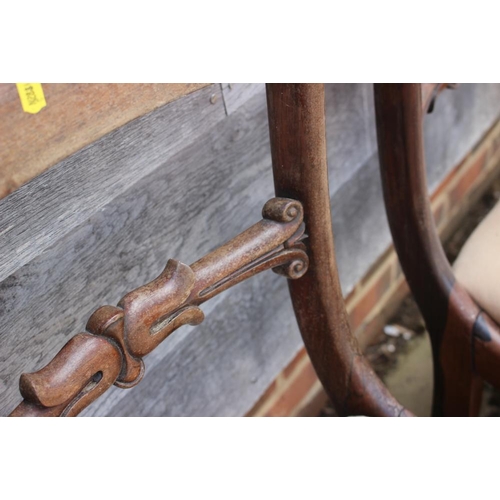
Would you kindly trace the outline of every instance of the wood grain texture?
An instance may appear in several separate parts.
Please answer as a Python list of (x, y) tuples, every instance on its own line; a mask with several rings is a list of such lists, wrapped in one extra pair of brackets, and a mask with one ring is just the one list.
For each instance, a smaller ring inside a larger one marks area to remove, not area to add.
[(199, 306), (226, 290), (262, 272), (271, 270), (291, 280), (298, 279), (306, 273), (309, 261), (302, 240), (304, 236), (303, 211), (301, 204), (295, 200), (273, 197), (262, 208), (262, 219), (229, 241), (189, 266), (173, 259), (169, 259), (162, 273), (154, 280), (124, 295), (116, 307), (105, 305), (95, 310), (85, 326), (88, 333), (79, 334), (72, 338), (47, 365), (37, 372), (23, 373), (20, 379), (20, 391), (24, 400), (9, 416), (75, 416), (91, 404), (113, 385), (127, 390), (140, 383), (144, 374), (143, 357), (151, 353), (177, 329), (187, 325), (199, 325), (205, 317)]
[(210, 104), (210, 96), (215, 92), (221, 93), (219, 87), (214, 85), (180, 100), (177, 105), (167, 109), (163, 108), (152, 116), (147, 116), (136, 119), (127, 127), (120, 128), (60, 163), (56, 168), (36, 178), (33, 182), (4, 199), (0, 207), (0, 281), (11, 274), (14, 270), (30, 260), (105, 206), (140, 179), (157, 168), (182, 148), (187, 140), (194, 141), (205, 131), (215, 126), (225, 115), (221, 99), (214, 105)]
[(229, 116), (252, 97), (256, 95), (264, 93), (265, 84), (252, 84), (248, 83), (236, 84), (230, 84), (224, 83), (221, 84), (222, 94), (227, 115)]
[(73, 153), (126, 123), (163, 105), (208, 85), (204, 84), (50, 84), (42, 84), (47, 104), (38, 114), (32, 115), (23, 112), (15, 84), (0, 84), (0, 198), (4, 197), (25, 183)]
[[(170, 158), (165, 156), (163, 165), (116, 198), (69, 234), (6, 280), (2, 289), (2, 317), (9, 321), (2, 328), (0, 339), (2, 381), (10, 379), (0, 397), (1, 405), (18, 402), (16, 375), (43, 366), (61, 347), (70, 336), (79, 331), (93, 309), (99, 305), (116, 303), (124, 292), (155, 278), (169, 257), (192, 262), (254, 222), (259, 217), (262, 206), (273, 194), (268, 145), (265, 102), (254, 101), (215, 127), (207, 127), (208, 132)], [(210, 364), (196, 333), (184, 339), (195, 352), (196, 363), (184, 358), (185, 371), (172, 376), (196, 381), (202, 387), (207, 375), (226, 363), (245, 364), (246, 355), (254, 356), (251, 349), (246, 354), (243, 348), (255, 342), (254, 350), (261, 350), (261, 339), (271, 331), (264, 327), (255, 332), (251, 322), (236, 328), (247, 328), (245, 336), (230, 349), (229, 344), (235, 336), (235, 329), (223, 327), (210, 341), (219, 363)], [(171, 366), (167, 355), (176, 356), (174, 339), (182, 339), (189, 328), (183, 328), (145, 360), (147, 369), (143, 385), (163, 385), (163, 380), (153, 380), (149, 374), (159, 362)], [(247, 362), (262, 391), (274, 376), (277, 360), (262, 367), (266, 357), (256, 352), (257, 359)], [(284, 353), (276, 358), (283, 363), (301, 347), (299, 337), (287, 329), (269, 341), (276, 350), (280, 340)], [(247, 411), (253, 403), (252, 391), (224, 410), (227, 398), (222, 390), (218, 399), (211, 403), (211, 408), (221, 414), (231, 411)], [(183, 379), (177, 378), (180, 386), (170, 387), (172, 411), (188, 413), (190, 408), (183, 405), (185, 389)], [(248, 318), (245, 304), (257, 300), (241, 284), (229, 294), (244, 310), (238, 315)], [(203, 306), (209, 325), (211, 312), (228, 293)], [(283, 279), (273, 276), (283, 289), (283, 308), (290, 308)], [(113, 398), (107, 406), (105, 395), (102, 407), (97, 407), (105, 414), (116, 402)], [(121, 147), (113, 134), (108, 138), (115, 150)], [(270, 298), (267, 285), (255, 293)], [(188, 404), (204, 405), (207, 398)], [(133, 389), (116, 397), (128, 398)], [(11, 335), (12, 331), (23, 332), (17, 339)], [(278, 322), (289, 314), (277, 314)], [(241, 379), (234, 379), (233, 390)], [(137, 410), (135, 403), (129, 411)], [(289, 337), (288, 345), (282, 337)], [(11, 196), (23, 192), (22, 188)]]
[(378, 139), (382, 181), (387, 213), (396, 250), (408, 283), (423, 315), (431, 339), (434, 363), (434, 381), (433, 416), (476, 416), (479, 411), (481, 384), (477, 374), (483, 374), (488, 382), (499, 385), (498, 364), (500, 348), (500, 329), (492, 321), (489, 328), (485, 324), (476, 337), (475, 330), (479, 316), (486, 316), (471, 299), (455, 278), (440, 241), (432, 213), (428, 192), (424, 154), (421, 84), (375, 84), (375, 97)]
[(304, 207), (304, 218), (308, 237), (304, 241), (309, 258), (309, 270), (300, 279), (288, 282), (292, 302), (302, 336), (315, 370), (334, 406), (340, 416), (360, 415), (371, 416), (413, 416), (396, 401), (374, 372), (362, 354), (358, 344), (351, 331), (339, 281), (333, 238), (327, 160), (324, 84), (268, 84), (266, 88), (275, 189), (278, 196), (288, 196), (301, 202)]
[[(39, 369), (51, 359), (70, 337), (82, 330), (91, 312), (100, 305), (116, 303), (124, 293), (158, 276), (169, 257), (192, 263), (259, 219), (262, 205), (274, 195), (264, 88), (257, 93), (250, 85), (249, 96), (227, 117), (218, 84), (177, 100), (125, 125), (52, 168), (0, 201), (0, 226), (16, 233), (10, 240), (0, 238), (0, 263), (4, 266), (0, 286), (0, 415), (6, 415), (20, 400), (17, 386), (20, 373)], [(88, 415), (244, 415), (302, 346), (284, 280), (273, 273), (264, 273), (201, 306), (207, 316), (202, 326), (181, 328), (147, 358), (145, 380), (132, 390), (112, 389), (83, 414)], [(331, 185), (333, 220), (343, 292), (347, 293), (389, 243), (389, 231), (383, 219), (383, 202), (370, 120), (374, 120), (370, 102), (371, 85), (327, 85), (327, 139), (330, 176), (340, 180)], [(437, 179), (454, 166), (454, 148), (458, 145), (462, 153), (490, 127), (499, 112), (494, 106), (500, 86), (464, 86), (440, 97), (425, 141), (430, 152), (443, 160), (433, 162), (431, 174)], [(438, 133), (441, 128), (454, 131), (454, 139), (445, 145)], [(474, 108), (472, 123), (460, 110)], [(364, 145), (358, 155), (356, 141), (346, 140), (351, 135)], [(219, 95), (215, 105), (209, 102), (213, 93)], [(342, 135), (335, 135), (339, 128), (347, 129)]]

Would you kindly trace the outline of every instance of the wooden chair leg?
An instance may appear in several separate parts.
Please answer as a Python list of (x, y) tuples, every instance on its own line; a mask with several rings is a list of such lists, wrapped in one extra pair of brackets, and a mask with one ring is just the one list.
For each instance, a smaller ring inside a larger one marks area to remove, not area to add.
[(324, 89), (323, 84), (268, 84), (267, 89), (268, 108), (275, 189), (278, 196), (285, 196), (300, 201), (304, 208), (304, 219), (308, 237), (305, 241), (309, 258), (309, 271), (301, 278), (288, 284), (297, 320), (308, 352), (316, 371), (339, 415), (406, 416), (412, 415), (395, 400), (373, 371), (360, 351), (357, 341), (351, 333), (337, 272), (331, 219), (326, 152)]

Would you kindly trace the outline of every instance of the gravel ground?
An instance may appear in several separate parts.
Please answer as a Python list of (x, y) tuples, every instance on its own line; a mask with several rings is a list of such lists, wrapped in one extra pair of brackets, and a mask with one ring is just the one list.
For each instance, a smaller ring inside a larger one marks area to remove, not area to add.
[[(405, 298), (398, 310), (380, 333), (381, 341), (369, 347), (366, 352), (366, 356), (376, 372), (402, 404), (414, 411), (417, 415), (426, 416), (430, 414), (430, 402), (432, 395), (432, 364), (429, 341), (424, 322), (412, 295)], [(466, 240), (478, 224), (500, 199), (500, 178), (498, 178), (466, 215), (456, 231), (448, 238), (444, 245), (445, 251), (450, 263), (454, 261)], [(500, 416), (500, 391), (486, 385), (483, 397), (481, 416)], [(319, 416), (332, 417), (337, 416), (330, 402), (321, 411)]]

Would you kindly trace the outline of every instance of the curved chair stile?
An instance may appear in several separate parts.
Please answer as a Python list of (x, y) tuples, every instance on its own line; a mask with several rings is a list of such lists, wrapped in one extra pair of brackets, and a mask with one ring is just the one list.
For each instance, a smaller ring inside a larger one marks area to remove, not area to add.
[[(410, 288), (424, 317), (431, 338), (434, 366), (433, 416), (472, 416), (478, 414), (482, 389), (482, 379), (500, 387), (500, 328), (475, 303), (463, 286), (459, 284), (445, 254), (436, 229), (428, 195), (425, 168), (423, 134), (423, 114), (431, 100), (432, 89), (422, 88), (420, 84), (376, 84), (374, 88), (380, 166), (386, 211), (396, 251)], [(435, 84), (434, 95), (443, 88), (443, 84)], [(422, 93), (426, 102), (422, 103)]]
[(326, 149), (324, 85), (320, 84), (267, 84), (267, 93), (272, 159), (276, 195), (290, 197), (301, 202), (304, 208), (304, 218), (308, 238), (304, 241), (309, 258), (309, 268), (307, 273), (299, 279), (289, 283), (290, 294), (297, 319), (305, 345), (317, 374), (339, 415), (394, 416), (412, 416), (410, 412), (397, 402), (373, 371), (362, 354), (350, 328), (339, 281), (335, 255), (331, 216)]

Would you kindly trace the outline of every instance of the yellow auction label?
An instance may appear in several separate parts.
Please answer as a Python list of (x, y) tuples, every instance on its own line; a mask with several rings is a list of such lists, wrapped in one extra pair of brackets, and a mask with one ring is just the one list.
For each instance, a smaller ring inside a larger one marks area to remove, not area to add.
[(24, 111), (28, 113), (35, 114), (39, 112), (40, 110), (46, 106), (46, 103), (41, 83), (16, 83), (22, 106)]

